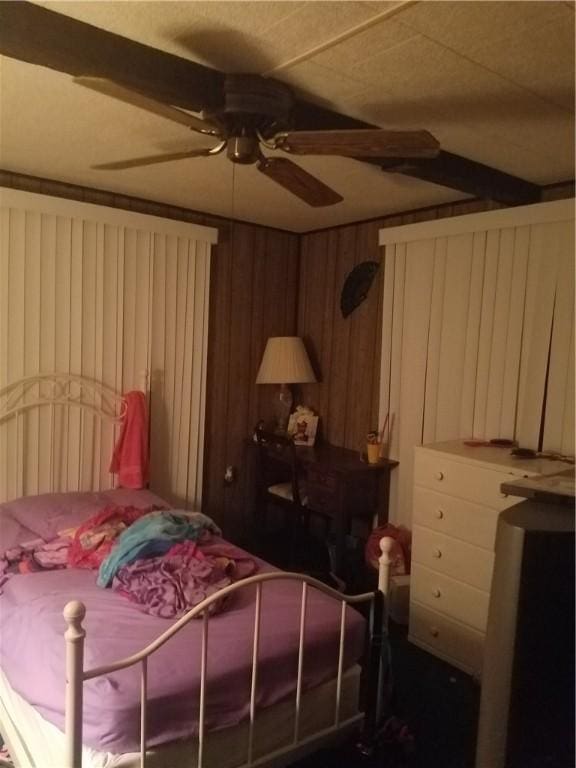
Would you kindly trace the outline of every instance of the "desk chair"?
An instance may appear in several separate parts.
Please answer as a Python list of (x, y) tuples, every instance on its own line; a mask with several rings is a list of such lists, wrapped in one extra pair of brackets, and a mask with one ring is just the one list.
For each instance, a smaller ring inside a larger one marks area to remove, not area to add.
[[(285, 526), (287, 533), (289, 568), (297, 567), (295, 554), (297, 546), (312, 542), (309, 527), (311, 514), (319, 514), (329, 526), (329, 517), (320, 513), (316, 513), (308, 505), (304, 478), (293, 440), (288, 436), (271, 432), (258, 428), (255, 432), (258, 448), (258, 498), (259, 518), (258, 523), (264, 531), (266, 524), (266, 507), (271, 503), (285, 512)], [(329, 559), (326, 553), (326, 563), (321, 563), (319, 568), (313, 567), (313, 571), (330, 572)], [(288, 479), (278, 482), (279, 470), (284, 467)], [(299, 553), (303, 552), (303, 546), (298, 546)]]

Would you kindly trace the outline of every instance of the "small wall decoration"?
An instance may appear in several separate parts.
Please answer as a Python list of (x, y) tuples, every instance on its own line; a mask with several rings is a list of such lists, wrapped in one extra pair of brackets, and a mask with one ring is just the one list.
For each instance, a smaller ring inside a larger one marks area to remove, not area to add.
[(340, 306), (343, 318), (347, 318), (355, 308), (366, 299), (369, 290), (379, 266), (379, 262), (373, 261), (364, 261), (354, 267), (347, 277), (341, 292)]
[(313, 413), (310, 409), (299, 405), (290, 417), (287, 430), (288, 434), (292, 436), (295, 445), (314, 446), (318, 424), (318, 416)]

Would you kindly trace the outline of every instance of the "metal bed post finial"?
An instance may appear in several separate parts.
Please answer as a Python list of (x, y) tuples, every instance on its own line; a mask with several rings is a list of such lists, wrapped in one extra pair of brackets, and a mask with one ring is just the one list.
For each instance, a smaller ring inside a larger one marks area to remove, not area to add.
[(82, 720), (83, 698), (83, 663), (85, 630), (81, 625), (86, 613), (86, 608), (82, 602), (74, 600), (66, 604), (63, 614), (68, 626), (65, 633), (66, 653), (66, 691), (65, 714), (66, 758), (66, 768), (81, 768), (82, 760)]
[(394, 539), (390, 537), (383, 537), (379, 543), (381, 554), (379, 558), (379, 565), (378, 588), (385, 596), (388, 596), (389, 590), (390, 567), (392, 562), (391, 553), (394, 543)]
[(369, 623), (370, 641), (367, 658), (367, 683), (365, 717), (358, 747), (361, 754), (368, 756), (373, 754), (376, 742), (376, 736), (380, 721), (382, 692), (381, 688), (383, 679), (382, 660), (382, 653), (384, 638), (384, 595), (379, 589), (374, 592), (370, 612)]
[(390, 568), (392, 562), (391, 553), (395, 541), (390, 537), (382, 537), (379, 542), (381, 554), (379, 558), (378, 579), (378, 587), (375, 592), (370, 615), (370, 644), (368, 658), (368, 677), (366, 713), (361, 738), (358, 746), (361, 753), (365, 755), (372, 755), (375, 748), (378, 728), (380, 727), (384, 710), (384, 691), (386, 680), (389, 675), (389, 658), (383, 653), (386, 648), (385, 638), (388, 633), (388, 608)]

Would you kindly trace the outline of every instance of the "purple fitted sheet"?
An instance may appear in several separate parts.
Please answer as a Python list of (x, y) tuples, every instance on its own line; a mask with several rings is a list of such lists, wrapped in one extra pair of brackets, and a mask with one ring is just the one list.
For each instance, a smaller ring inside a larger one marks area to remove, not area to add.
[[(0, 665), (12, 687), (47, 719), (63, 730), (65, 662), (63, 607), (71, 599), (81, 600), (86, 606), (85, 669), (107, 664), (139, 651), (169, 627), (172, 622), (143, 613), (122, 596), (96, 586), (96, 572), (73, 569), (17, 575), (8, 581), (0, 598)], [(255, 587), (248, 587), (232, 596), (223, 613), (210, 618), (205, 721), (208, 729), (235, 725), (249, 714)], [(152, 746), (197, 734), (202, 621), (193, 620), (148, 660), (148, 744)], [(263, 584), (257, 707), (266, 707), (295, 693), (301, 588), (298, 583), (280, 581)], [(140, 665), (89, 681), (84, 687), (84, 743), (97, 749), (121, 753), (139, 749), (139, 705)], [(306, 689), (334, 677), (337, 671), (340, 603), (315, 590), (309, 590), (303, 680)], [(352, 665), (362, 655), (365, 621), (353, 608), (348, 608), (344, 666)], [(260, 572), (274, 569), (259, 560)]]

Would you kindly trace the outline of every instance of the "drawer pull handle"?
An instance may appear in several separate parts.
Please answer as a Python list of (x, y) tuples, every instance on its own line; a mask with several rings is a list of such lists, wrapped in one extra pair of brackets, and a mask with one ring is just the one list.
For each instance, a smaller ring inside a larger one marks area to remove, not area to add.
[(435, 598), (439, 598), (441, 597), (441, 593), (440, 589), (436, 588), (432, 590), (432, 593)]
[(433, 557), (438, 559), (441, 558), (442, 554), (441, 550), (437, 548), (436, 548), (432, 550), (432, 555)]
[(443, 519), (444, 517), (444, 511), (441, 509), (437, 509), (435, 514), (437, 519)]
[(435, 473), (435, 477), (438, 481), (442, 481), (444, 477), (444, 473), (440, 471), (439, 471)]
[(430, 635), (433, 637), (437, 637), (439, 634), (439, 630), (435, 627), (430, 627)]

